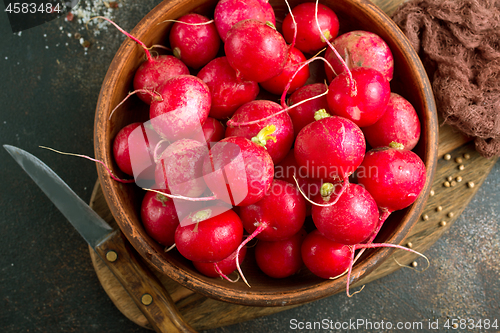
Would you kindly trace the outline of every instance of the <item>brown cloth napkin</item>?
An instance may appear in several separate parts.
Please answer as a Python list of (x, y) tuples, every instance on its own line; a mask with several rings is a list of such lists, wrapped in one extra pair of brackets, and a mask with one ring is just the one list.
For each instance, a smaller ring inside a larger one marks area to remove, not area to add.
[(432, 84), (438, 110), (446, 123), (454, 126), (464, 133), (475, 138), (476, 149), (484, 157), (500, 156), (500, 0), (410, 0), (399, 7), (392, 17), (408, 38), (422, 60)]

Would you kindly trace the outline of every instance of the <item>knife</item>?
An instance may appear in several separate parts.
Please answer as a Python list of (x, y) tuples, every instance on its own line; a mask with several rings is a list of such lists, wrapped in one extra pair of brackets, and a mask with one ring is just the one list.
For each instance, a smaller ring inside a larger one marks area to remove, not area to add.
[(106, 265), (114, 274), (154, 328), (156, 332), (196, 332), (181, 316), (170, 296), (158, 279), (137, 256), (119, 229), (114, 229), (107, 223), (79, 197), (73, 191), (58, 175), (39, 159), (23, 150), (9, 145), (2, 145), (21, 167), (34, 181), (95, 251)]

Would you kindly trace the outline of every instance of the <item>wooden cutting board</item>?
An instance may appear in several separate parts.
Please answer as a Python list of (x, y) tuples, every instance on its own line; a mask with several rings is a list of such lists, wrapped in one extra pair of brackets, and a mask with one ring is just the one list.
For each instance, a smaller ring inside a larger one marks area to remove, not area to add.
[[(465, 137), (457, 133), (450, 126), (441, 126), (439, 136), (439, 160), (431, 194), (422, 215), (422, 219), (413, 227), (409, 236), (401, 243), (419, 252), (423, 252), (436, 242), (440, 237), (453, 223), (462, 212), (475, 194), (495, 164), (496, 158), (488, 159), (482, 158), (474, 149), (474, 145)], [(157, 274), (159, 279), (164, 285), (184, 318), (194, 329), (199, 330), (209, 329), (245, 321), (286, 310), (298, 306), (272, 307), (256, 307), (237, 305), (219, 301), (202, 296), (182, 286), (164, 275)], [(104, 289), (117, 308), (128, 318), (137, 324), (146, 328), (151, 328), (149, 323), (115, 277), (90, 248), (90, 255), (98, 277)], [(393, 256), (394, 260), (387, 260), (370, 274), (353, 286), (365, 284), (391, 273), (415, 260), (415, 255), (404, 251), (395, 251)], [(99, 182), (97, 182), (92, 195), (90, 205), (94, 210), (110, 224), (116, 224), (103, 196)]]

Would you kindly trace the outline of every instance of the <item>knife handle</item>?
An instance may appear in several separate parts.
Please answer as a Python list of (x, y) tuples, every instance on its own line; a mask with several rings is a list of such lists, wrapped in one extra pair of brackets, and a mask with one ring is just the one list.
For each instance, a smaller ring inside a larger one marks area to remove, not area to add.
[(135, 252), (124, 238), (120, 230), (116, 230), (107, 238), (94, 248), (95, 250), (107, 266), (114, 274), (127, 291), (153, 327), (156, 332), (188, 332), (195, 333), (196, 331), (182, 318), (169, 294), (158, 279), (141, 260), (138, 259)]

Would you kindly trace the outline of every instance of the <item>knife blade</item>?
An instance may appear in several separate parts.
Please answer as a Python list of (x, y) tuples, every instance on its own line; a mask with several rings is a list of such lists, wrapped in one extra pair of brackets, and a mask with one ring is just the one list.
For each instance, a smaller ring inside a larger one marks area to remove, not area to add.
[(26, 151), (10, 145), (2, 145), (21, 167), (33, 180), (96, 252), (111, 271), (112, 271), (157, 332), (196, 332), (181, 316), (170, 296), (158, 279), (137, 256), (119, 229), (115, 230), (107, 223), (79, 197), (73, 191), (54, 171), (36, 157)]

